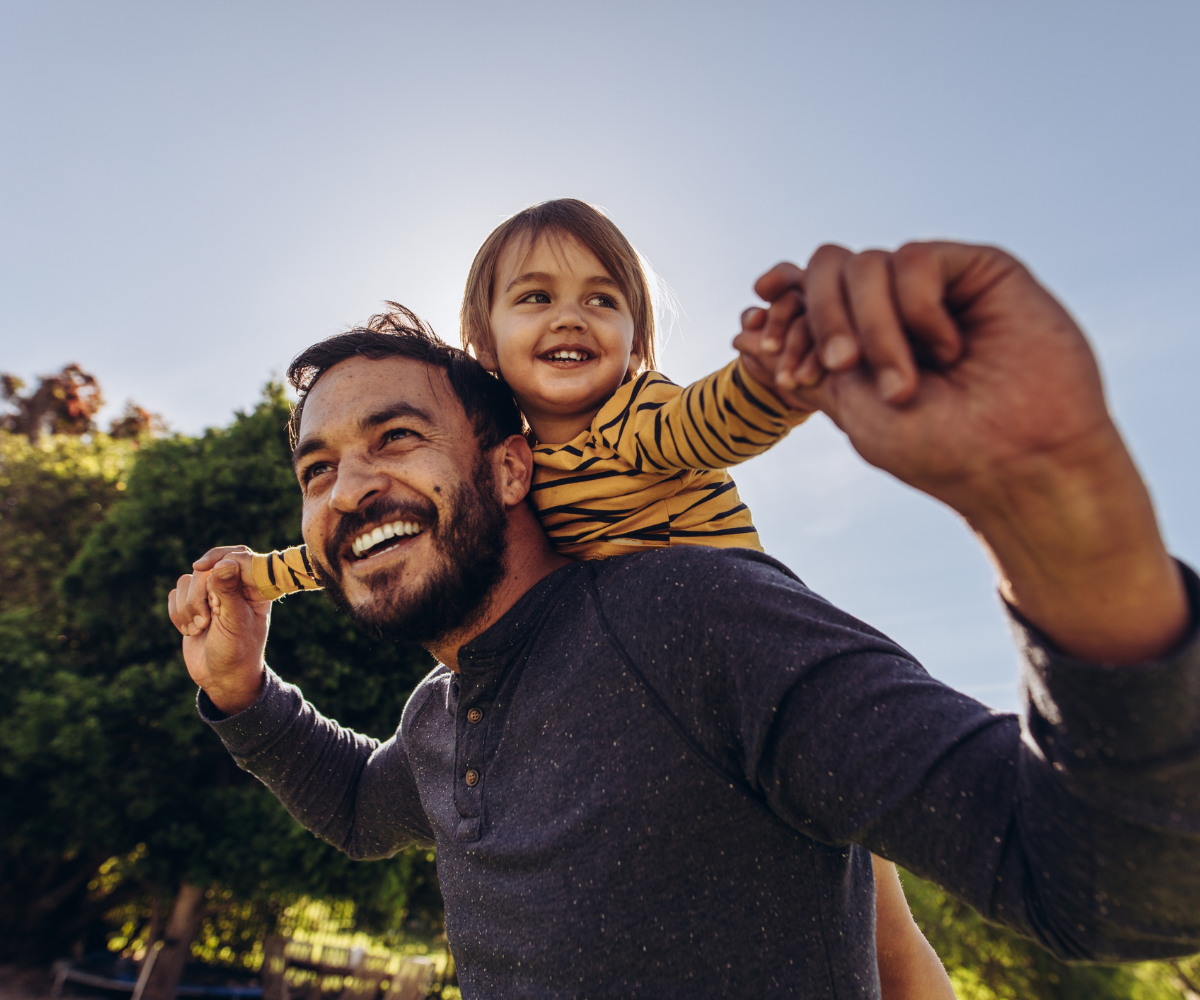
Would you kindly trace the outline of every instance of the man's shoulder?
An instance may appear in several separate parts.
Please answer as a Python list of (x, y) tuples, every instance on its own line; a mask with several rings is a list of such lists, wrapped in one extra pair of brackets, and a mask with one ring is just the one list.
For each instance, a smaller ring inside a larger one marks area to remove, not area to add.
[(405, 704), (397, 731), (398, 735), (405, 736), (424, 712), (445, 704), (452, 674), (448, 668), (439, 663), (427, 674), (415, 688)]
[(798, 641), (812, 654), (819, 655), (869, 648), (908, 656), (888, 638), (811, 590), (790, 569), (772, 557), (755, 550), (682, 545), (592, 562), (597, 594), (606, 627), (620, 640), (682, 649), (701, 641), (740, 660), (747, 655), (794, 650)]
[(752, 549), (695, 545), (673, 545), (593, 562), (598, 586), (604, 589), (625, 587), (676, 588), (700, 593), (705, 590), (722, 589), (730, 583), (752, 584), (756, 582), (764, 586), (783, 586), (809, 592), (802, 580), (789, 568), (769, 555)]
[(689, 630), (705, 631), (721, 623), (721, 631), (730, 635), (763, 624), (773, 609), (790, 615), (820, 618), (837, 611), (823, 599), (811, 592), (793, 572), (776, 560), (755, 550), (679, 545), (591, 562), (601, 611), (618, 634), (633, 631), (643, 637)]

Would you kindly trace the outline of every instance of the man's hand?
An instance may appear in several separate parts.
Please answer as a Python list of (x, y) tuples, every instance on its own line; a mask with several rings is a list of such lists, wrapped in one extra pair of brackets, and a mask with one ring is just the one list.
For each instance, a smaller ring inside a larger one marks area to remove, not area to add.
[[(168, 597), (168, 611), (172, 621), (183, 635), (183, 653), (190, 676), (207, 694), (217, 708), (228, 715), (236, 714), (254, 703), (262, 689), (264, 654), (269, 625), (271, 602), (247, 600), (238, 558), (244, 550), (223, 551), (215, 562), (205, 559), (213, 568), (182, 576)], [(199, 614), (201, 608), (210, 614)]]
[[(260, 602), (266, 599), (255, 583), (252, 568), (253, 551), (244, 545), (214, 547), (192, 563), (194, 575), (207, 575), (222, 560), (231, 560), (237, 563), (244, 597), (250, 603)], [(186, 609), (192, 617), (190, 634), (197, 634), (209, 626), (210, 609), (206, 591), (202, 589), (197, 591), (198, 598), (195, 602), (189, 603)]]
[[(998, 249), (949, 243), (930, 243), (856, 254), (837, 246), (820, 247), (804, 271), (781, 264), (760, 278), (755, 289), (770, 301), (793, 299), (799, 281), (803, 284), (804, 314), (792, 303), (778, 312), (774, 329), (784, 328), (803, 370), (791, 397), (827, 412), (866, 460), (959, 510), (985, 542), (999, 564), (1005, 596), (1067, 653), (1096, 662), (1125, 663), (1160, 656), (1178, 641), (1188, 622), (1186, 599), (1176, 567), (1165, 551), (1147, 492), (1107, 411), (1097, 366), (1085, 338), (1070, 316), (1018, 261)], [(754, 347), (762, 359), (762, 320), (755, 320), (734, 345)], [(825, 376), (812, 380), (812, 358), (818, 359)]]

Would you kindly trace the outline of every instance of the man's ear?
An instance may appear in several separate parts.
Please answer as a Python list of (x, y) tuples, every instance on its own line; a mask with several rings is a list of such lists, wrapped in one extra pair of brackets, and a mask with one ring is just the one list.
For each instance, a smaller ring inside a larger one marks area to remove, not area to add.
[(511, 435), (498, 446), (498, 492), (501, 502), (507, 507), (514, 507), (523, 502), (527, 496), (531, 487), (534, 465), (532, 451), (524, 435)]

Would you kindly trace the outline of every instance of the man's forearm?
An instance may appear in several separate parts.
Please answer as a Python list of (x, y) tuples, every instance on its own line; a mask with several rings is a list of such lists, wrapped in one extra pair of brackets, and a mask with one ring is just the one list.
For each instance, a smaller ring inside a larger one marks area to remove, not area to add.
[(200, 715), (214, 728), (239, 765), (257, 776), (277, 796), (290, 813), (310, 831), (356, 859), (387, 857), (408, 843), (433, 839), (402, 749), (395, 739), (382, 743), (346, 729), (319, 714), (295, 687), (285, 684), (271, 672), (264, 670), (263, 691), (257, 701), (240, 714), (225, 718), (215, 718), (204, 697), (199, 698)]
[(1164, 547), (1149, 495), (1114, 426), (1099, 427), (1089, 441), (1075, 443), (1069, 454), (1028, 456), (960, 507), (993, 556), (1001, 576), (1001, 592), (1016, 609), (1067, 654), (1092, 663), (1124, 664), (1156, 659), (1173, 649), (1188, 626), (1187, 598), (1177, 568)]

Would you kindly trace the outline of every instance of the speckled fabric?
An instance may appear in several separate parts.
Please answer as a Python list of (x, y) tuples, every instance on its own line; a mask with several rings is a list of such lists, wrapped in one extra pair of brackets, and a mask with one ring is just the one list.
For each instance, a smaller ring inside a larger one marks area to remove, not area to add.
[[(1026, 725), (939, 684), (892, 641), (826, 603), (770, 558), (748, 551), (679, 547), (564, 567), (532, 588), (504, 618), (460, 652), (461, 675), (437, 667), (411, 696), (396, 736), (383, 744), (342, 729), (273, 675), (255, 706), (224, 720), (202, 695), (199, 707), (242, 766), (259, 776), (306, 827), (358, 859), (382, 858), (413, 842), (436, 844), (449, 936), (467, 998), (742, 997), (877, 998), (870, 848), (939, 883), (972, 905), (1074, 959), (1157, 956), (1200, 949), (1200, 756), (1197, 752), (1200, 655), (1195, 634), (1163, 662), (1119, 670), (1068, 661), (1018, 625), (1030, 711)], [(1198, 583), (1187, 573), (1194, 608)]]

